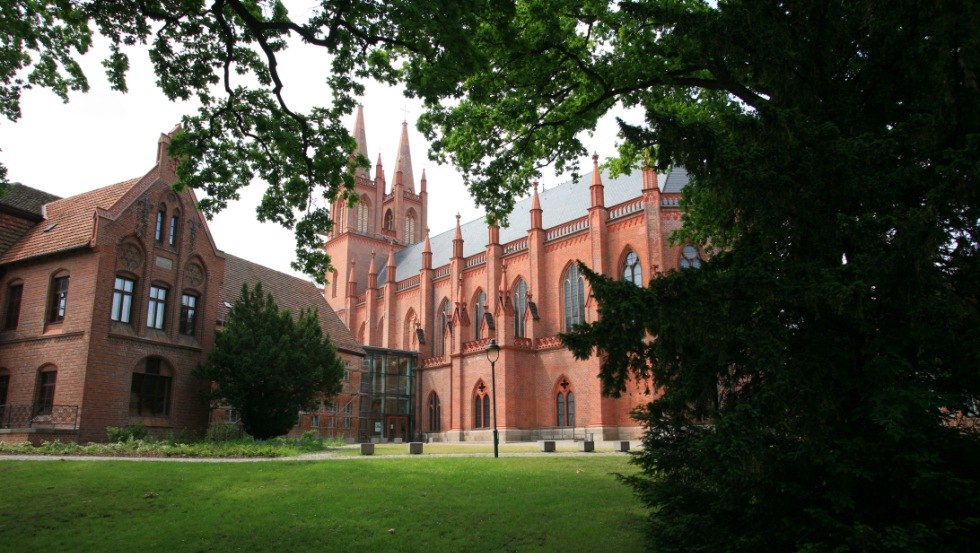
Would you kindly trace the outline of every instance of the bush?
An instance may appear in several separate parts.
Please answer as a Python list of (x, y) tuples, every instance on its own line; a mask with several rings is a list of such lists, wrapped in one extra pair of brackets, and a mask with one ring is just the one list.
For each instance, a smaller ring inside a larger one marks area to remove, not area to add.
[(231, 423), (215, 423), (208, 428), (204, 439), (209, 442), (216, 442), (235, 441), (250, 438), (240, 425)]
[(136, 440), (142, 440), (146, 438), (148, 434), (147, 428), (141, 424), (133, 424), (122, 427), (107, 427), (106, 431), (109, 442), (124, 442)]

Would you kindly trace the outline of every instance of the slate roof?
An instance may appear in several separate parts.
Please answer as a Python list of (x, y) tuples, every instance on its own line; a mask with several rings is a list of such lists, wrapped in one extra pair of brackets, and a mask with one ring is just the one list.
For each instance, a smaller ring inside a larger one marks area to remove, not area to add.
[(12, 183), (6, 193), (0, 196), (0, 210), (8, 210), (18, 212), (19, 215), (31, 216), (38, 220), (43, 218), (42, 209), (42, 205), (61, 199), (61, 197), (17, 183)]
[(94, 233), (95, 210), (99, 208), (107, 210), (114, 206), (118, 200), (141, 179), (135, 178), (126, 181), (62, 199), (58, 199), (44, 204), (44, 220), (32, 228), (0, 257), (0, 265), (79, 248), (90, 244)]
[[(577, 181), (571, 180), (540, 192), (539, 197), (542, 210), (542, 225), (545, 230), (587, 215), (591, 197), (589, 192), (593, 171), (580, 176)], [(629, 175), (620, 175), (612, 179), (607, 170), (602, 170), (601, 177), (604, 187), (605, 206), (610, 207), (640, 196), (642, 191), (642, 171), (635, 170)], [(500, 227), (500, 243), (504, 244), (525, 237), (530, 226), (530, 216), (531, 196), (517, 202), (509, 218), (509, 227)], [(463, 243), (463, 256), (467, 257), (485, 251), (488, 235), (486, 221), (481, 218), (461, 224)], [(401, 280), (418, 274), (421, 269), (423, 242), (419, 242), (395, 253), (396, 280)], [(433, 269), (449, 263), (452, 253), (452, 243), (455, 227), (430, 238)], [(688, 182), (688, 173), (682, 168), (676, 168), (665, 178), (661, 175), (660, 180), (663, 193), (679, 193)], [(381, 255), (378, 260), (379, 267), (378, 282), (385, 282), (388, 257)]]
[(240, 297), (242, 285), (247, 282), (251, 288), (258, 282), (262, 283), (263, 289), (272, 294), (279, 309), (287, 309), (297, 315), (304, 308), (317, 308), (321, 327), (330, 337), (337, 349), (358, 355), (366, 355), (364, 350), (326, 301), (321, 292), (312, 282), (283, 273), (232, 255), (225, 253), (226, 261), (224, 281), (221, 286), (219, 294), (218, 319), (226, 320), (232, 304)]

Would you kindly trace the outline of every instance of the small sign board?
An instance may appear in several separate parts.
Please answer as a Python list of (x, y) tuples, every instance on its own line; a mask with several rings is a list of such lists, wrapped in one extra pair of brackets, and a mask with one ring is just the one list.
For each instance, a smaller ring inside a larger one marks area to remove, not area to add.
[(382, 422), (378, 421), (375, 422), (374, 431), (376, 433), (381, 433), (382, 431)]

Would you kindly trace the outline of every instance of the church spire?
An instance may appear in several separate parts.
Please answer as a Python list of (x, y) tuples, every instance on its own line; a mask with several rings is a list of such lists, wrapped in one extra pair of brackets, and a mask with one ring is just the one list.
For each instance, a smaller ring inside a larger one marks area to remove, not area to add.
[(429, 230), (427, 227), (425, 230), (425, 236), (423, 246), (422, 255), (423, 265), (423, 269), (432, 269), (432, 252), (430, 240), (429, 235)]
[(370, 264), (368, 270), (368, 289), (377, 289), (377, 281), (376, 256), (376, 252), (372, 250), (371, 255)]
[(396, 168), (401, 170), (403, 174), (403, 184), (408, 192), (415, 193), (414, 177), (412, 168), (411, 155), (409, 144), (407, 121), (402, 123), (402, 130), (397, 157)]
[[(364, 123), (363, 106), (359, 105), (353, 130), (353, 136), (357, 145), (355, 153), (362, 156), (367, 160), (368, 158), (366, 135), (366, 128)], [(355, 175), (369, 180), (370, 178), (367, 168), (359, 167), (355, 170)]]

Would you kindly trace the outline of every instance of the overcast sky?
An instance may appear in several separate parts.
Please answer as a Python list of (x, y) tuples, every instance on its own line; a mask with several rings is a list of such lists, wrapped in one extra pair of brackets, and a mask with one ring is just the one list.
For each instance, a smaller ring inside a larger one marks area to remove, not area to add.
[[(153, 166), (158, 135), (172, 129), (184, 115), (196, 110), (193, 103), (172, 103), (155, 87), (155, 78), (144, 51), (132, 51), (127, 94), (111, 91), (101, 70), (98, 43), (94, 51), (85, 57), (83, 65), (92, 87), (88, 94), (74, 93), (67, 105), (48, 90), (26, 90), (22, 99), (22, 118), (15, 123), (0, 119), (0, 160), (8, 167), (8, 179), (64, 197), (143, 175)], [(428, 145), (414, 127), (421, 103), (404, 97), (400, 90), (373, 84), (364, 99), (368, 151), (372, 166), (380, 152), (387, 176), (392, 179), (402, 121), (407, 117), (415, 178), (420, 179), (423, 167), (427, 171), (429, 198), (428, 222), (433, 235), (448, 229), (455, 223), (455, 214), (460, 211), (464, 222), (482, 216), (462, 184), (462, 177), (450, 166), (440, 166), (427, 159)], [(289, 267), (294, 255), (293, 232), (271, 223), (257, 223), (255, 213), (262, 191), (262, 183), (257, 181), (241, 193), (243, 197), (209, 222), (219, 249), (290, 274), (298, 274)], [(300, 109), (329, 102), (329, 91), (323, 83), (328, 64), (321, 51), (310, 47), (298, 47), (280, 60), (288, 103)], [(588, 150), (598, 152), (602, 160), (615, 154), (615, 123), (609, 117), (592, 138), (584, 139)], [(568, 177), (544, 175), (542, 185), (548, 189)], [(582, 160), (583, 169), (587, 170), (590, 160)], [(347, 126), (353, 125), (353, 113)]]

